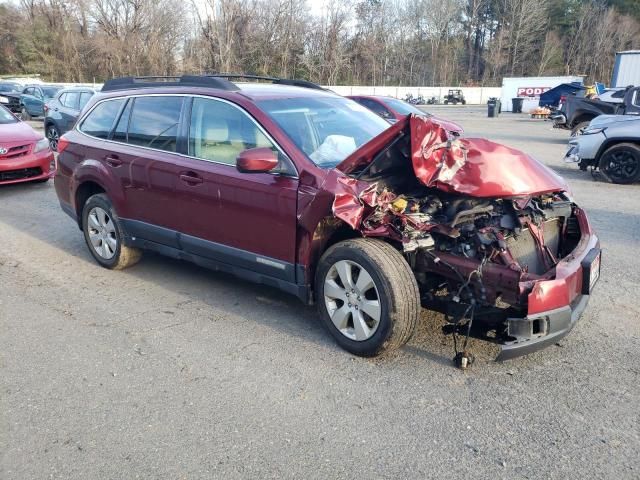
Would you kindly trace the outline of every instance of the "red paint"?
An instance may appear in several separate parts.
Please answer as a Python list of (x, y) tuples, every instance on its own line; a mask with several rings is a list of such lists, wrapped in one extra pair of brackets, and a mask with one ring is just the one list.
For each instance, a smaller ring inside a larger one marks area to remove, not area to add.
[(53, 154), (48, 148), (37, 153), (33, 152), (36, 142), (44, 137), (24, 122), (19, 121), (15, 123), (5, 124), (0, 124), (0, 148), (8, 149), (7, 153), (0, 154), (0, 171), (7, 171), (20, 170), (30, 168), (41, 168), (42, 174), (34, 177), (4, 181), (0, 180), (0, 184), (9, 184), (26, 182), (48, 178), (56, 172), (50, 168), (54, 158)]
[(443, 191), (464, 194), (475, 197), (513, 197), (568, 190), (567, 184), (560, 176), (538, 161), (518, 150), (483, 139), (451, 139), (446, 129), (431, 119), (413, 115), (396, 124), (355, 151), (336, 168), (342, 171), (348, 173), (370, 162), (393, 138), (402, 133), (411, 135), (412, 165), (417, 178), (427, 186), (438, 188)]
[[(94, 182), (107, 192), (119, 215), (174, 229), (190, 235), (299, 265), (303, 276), (297, 282), (311, 285), (317, 260), (334, 238), (363, 234), (357, 230), (364, 212), (380, 200), (369, 183), (351, 178), (347, 174), (365, 165), (398, 136), (409, 135), (411, 139), (411, 162), (416, 176), (422, 183), (444, 191), (479, 197), (514, 197), (566, 190), (566, 183), (549, 169), (522, 152), (481, 139), (452, 139), (449, 128), (437, 119), (414, 116), (405, 117), (355, 151), (334, 170), (319, 169), (256, 104), (255, 99), (329, 94), (301, 89), (264, 86), (264, 90), (226, 91), (180, 87), (154, 89), (155, 94), (171, 93), (207, 95), (232, 102), (251, 114), (275, 140), (296, 167), (297, 177), (281, 176), (264, 173), (243, 174), (235, 166), (204, 161), (178, 154), (141, 149), (127, 145), (90, 138), (74, 130), (65, 134), (56, 186), (58, 197), (80, 214), (81, 205), (76, 205), (76, 192), (86, 182)], [(566, 305), (579, 294), (581, 282), (580, 261), (597, 242), (581, 209), (578, 214), (583, 237), (573, 256), (558, 263), (553, 281), (519, 272), (502, 265), (490, 265), (496, 281), (493, 290), (509, 287), (503, 294), (515, 299), (528, 297), (530, 314)], [(269, 167), (273, 159), (263, 156), (267, 152), (249, 152), (238, 163), (253, 171)], [(368, 231), (366, 235), (386, 237), (391, 241), (398, 241), (397, 233), (383, 226)], [(449, 261), (459, 263), (461, 270), (471, 272), (478, 264), (470, 259), (453, 256)], [(137, 90), (113, 92), (93, 97), (87, 109), (100, 99), (141, 93)], [(109, 165), (107, 156), (118, 156), (119, 166)]]
[(278, 164), (278, 159), (275, 153), (268, 147), (259, 147), (257, 148), (249, 149), (242, 152), (238, 155), (236, 166), (238, 171), (246, 173), (263, 173), (273, 170)]
[[(372, 95), (356, 95), (347, 97), (355, 100), (364, 99), (369, 100), (378, 104), (383, 108), (390, 112), (393, 117), (393, 120), (398, 121), (402, 120), (407, 117), (407, 114), (399, 113), (388, 100), (389, 97)], [(462, 135), (464, 132), (463, 127), (455, 122), (424, 112), (421, 114), (428, 116), (433, 121), (439, 124), (448, 131), (456, 135)]]

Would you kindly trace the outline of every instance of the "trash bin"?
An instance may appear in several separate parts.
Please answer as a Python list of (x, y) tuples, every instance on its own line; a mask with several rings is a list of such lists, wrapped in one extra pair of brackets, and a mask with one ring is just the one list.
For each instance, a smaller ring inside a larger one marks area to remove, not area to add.
[(489, 99), (487, 103), (488, 107), (488, 116), (489, 118), (498, 116), (500, 108), (499, 102), (500, 104), (500, 102), (497, 98), (493, 97)]
[(522, 113), (523, 104), (524, 98), (512, 98), (512, 113)]

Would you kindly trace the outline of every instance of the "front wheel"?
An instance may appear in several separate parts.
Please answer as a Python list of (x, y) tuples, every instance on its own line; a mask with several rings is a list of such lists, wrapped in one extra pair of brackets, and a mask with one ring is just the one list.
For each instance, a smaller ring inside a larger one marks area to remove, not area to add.
[(640, 146), (629, 143), (622, 143), (611, 147), (602, 154), (598, 167), (604, 177), (611, 183), (624, 184), (630, 184), (640, 180)]
[(105, 268), (117, 270), (126, 268), (138, 262), (141, 256), (141, 250), (126, 246), (123, 242), (124, 237), (123, 229), (110, 201), (106, 194), (95, 194), (88, 199), (83, 208), (82, 219), (83, 231), (87, 245), (92, 255), (99, 264)]
[(326, 327), (340, 346), (351, 353), (361, 356), (375, 356), (398, 348), (405, 344), (413, 335), (420, 313), (419, 291), (414, 274), (401, 253), (384, 241), (372, 239), (354, 239), (341, 242), (328, 249), (319, 261), (315, 281), (315, 294), (320, 314)]
[(49, 141), (49, 144), (52, 151), (57, 152), (57, 148), (58, 142), (60, 135), (58, 130), (55, 125), (49, 125), (46, 130), (46, 136)]
[(30, 114), (28, 112), (26, 108), (26, 107), (23, 106), (21, 109), (20, 115), (20, 119), (24, 121), (30, 121), (32, 118)]

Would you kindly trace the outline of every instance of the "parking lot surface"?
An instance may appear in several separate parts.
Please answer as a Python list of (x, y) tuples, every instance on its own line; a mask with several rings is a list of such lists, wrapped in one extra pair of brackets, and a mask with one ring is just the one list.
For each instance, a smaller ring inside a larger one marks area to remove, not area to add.
[(592, 180), (591, 175), (561, 161), (569, 133), (551, 129), (550, 123), (507, 112), (496, 118), (486, 118), (486, 107), (431, 107), (429, 111), (463, 124), (467, 136), (484, 136), (532, 154), (567, 178), (577, 202), (587, 210), (604, 248), (601, 278), (586, 312), (572, 333), (554, 347), (501, 364), (491, 361), (498, 349), (474, 340), (471, 347), (478, 360), (467, 373), (452, 367), (453, 341), (441, 333), (442, 316), (427, 312), (413, 340), (396, 354), (380, 359), (360, 359), (340, 350), (323, 328), (314, 310), (281, 292), (148, 253), (136, 267), (120, 272), (103, 270), (91, 258), (80, 231), (58, 206), (53, 184), (0, 187), (0, 479), (263, 478), (597, 478), (636, 479), (640, 477), (640, 364), (636, 362), (640, 348), (640, 185), (622, 186)]

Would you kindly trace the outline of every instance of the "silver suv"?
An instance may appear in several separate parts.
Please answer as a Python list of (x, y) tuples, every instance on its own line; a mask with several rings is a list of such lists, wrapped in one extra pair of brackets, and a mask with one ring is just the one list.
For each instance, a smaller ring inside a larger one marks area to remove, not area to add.
[(587, 168), (598, 169), (605, 178), (612, 183), (629, 184), (640, 180), (640, 115), (600, 115), (592, 120), (582, 135), (571, 139), (569, 143), (569, 148), (565, 156), (565, 161), (578, 163), (581, 170), (587, 170)]

